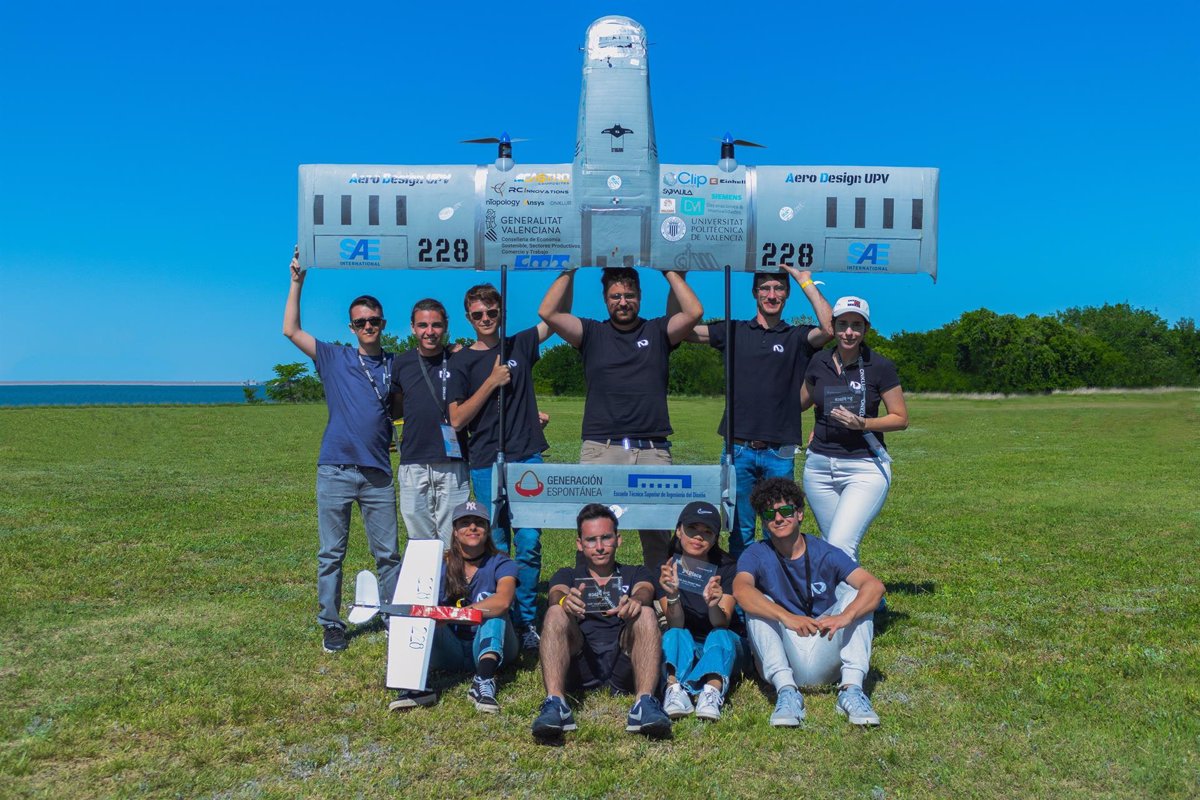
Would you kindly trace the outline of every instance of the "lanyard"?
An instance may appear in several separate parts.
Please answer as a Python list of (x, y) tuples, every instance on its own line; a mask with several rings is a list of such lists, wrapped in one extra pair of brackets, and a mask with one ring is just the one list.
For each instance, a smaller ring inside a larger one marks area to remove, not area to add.
[[(361, 353), (358, 353), (358, 359), (363, 370), (377, 398), (383, 407), (385, 415), (390, 421), (391, 417), (390, 409), (386, 400), (379, 388)], [(384, 385), (389, 386), (388, 390), (390, 395), (392, 358), (385, 354), (381, 354), (383, 371), (382, 377)]]
[(417, 354), (418, 363), (421, 369), (423, 376), (431, 394), (442, 412), (443, 419), (448, 424), (449, 420), (446, 414), (446, 408), (447, 382), (449, 374), (447, 367), (447, 356), (445, 350), (443, 350), (443, 359), (439, 374), (442, 384), (442, 390), (440, 402), (429, 375), (429, 371), (423, 356)]
[(810, 549), (809, 543), (805, 540), (806, 545), (804, 554), (805, 582), (808, 590), (802, 590), (793, 580), (784, 558), (772, 544), (771, 546), (778, 559), (785, 578), (800, 597), (801, 606), (807, 616), (813, 617), (813, 603), (811, 578)]

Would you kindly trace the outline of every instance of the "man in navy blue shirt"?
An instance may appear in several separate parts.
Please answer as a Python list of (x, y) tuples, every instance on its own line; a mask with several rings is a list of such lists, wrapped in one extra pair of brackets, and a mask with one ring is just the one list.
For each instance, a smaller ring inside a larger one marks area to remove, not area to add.
[(577, 517), (577, 565), (560, 569), (549, 581), (548, 608), (544, 621), (540, 654), (543, 680), (547, 696), (531, 729), (536, 740), (556, 740), (577, 726), (564, 696), (568, 688), (589, 689), (605, 686), (614, 692), (633, 693), (637, 698), (628, 715), (626, 730), (653, 737), (667, 736), (672, 724), (655, 695), (661, 679), (661, 636), (653, 609), (654, 577), (644, 566), (619, 564), (615, 559), (620, 543), (616, 514), (608, 507), (594, 502), (583, 507)]
[[(539, 347), (551, 334), (544, 321), (507, 337), (504, 348), (505, 363), (500, 363), (501, 295), (490, 283), (470, 287), (463, 299), (467, 317), (476, 334), (477, 341), (455, 354), (449, 397), (450, 422), (456, 429), (469, 431), (469, 458), (471, 483), (476, 499), (490, 516), (493, 491), (492, 471), (499, 452), (500, 396), (504, 397), (505, 460), (507, 464), (540, 463), (548, 445), (542, 430), (550, 417), (538, 411), (531, 370), (540, 357)], [(520, 528), (513, 532), (506, 515), (490, 533), (499, 551), (508, 554), (511, 534), (519, 571), (513, 615), (523, 650), (536, 650), (540, 641), (535, 625), (537, 593), (541, 563), (540, 529)]]
[(735, 598), (746, 614), (747, 630), (761, 675), (777, 690), (777, 704), (770, 718), (771, 726), (798, 727), (807, 713), (797, 686), (830, 683), (841, 672), (835, 710), (857, 725), (879, 725), (879, 720), (862, 688), (869, 664), (873, 634), (873, 614), (885, 590), (884, 585), (841, 550), (817, 537), (800, 533), (804, 497), (801, 488), (790, 478), (770, 478), (755, 486), (750, 503), (763, 520), (771, 539), (751, 545), (739, 558), (733, 587)]
[[(728, 550), (735, 559), (755, 540), (756, 518), (748, 502), (754, 484), (769, 477), (795, 477), (795, 457), (802, 440), (800, 388), (810, 357), (832, 339), (832, 310), (808, 271), (782, 264), (782, 271), (755, 273), (752, 290), (756, 301), (756, 316), (752, 319), (732, 322), (733, 346), (732, 418), (733, 461), (737, 484), (735, 511)], [(819, 325), (789, 325), (782, 317), (790, 293), (789, 274), (810, 303)], [(708, 344), (730, 358), (724, 322), (697, 325), (688, 341)], [(723, 415), (717, 433), (725, 436), (727, 415)]]
[[(672, 432), (667, 403), (670, 351), (686, 338), (703, 314), (702, 305), (680, 272), (668, 271), (663, 274), (679, 304), (679, 311), (649, 320), (640, 317), (641, 295), (639, 276), (634, 268), (605, 268), (600, 276), (609, 318), (603, 321), (580, 318), (569, 312), (574, 272), (566, 271), (550, 285), (538, 312), (551, 329), (580, 352), (587, 384), (582, 429), (581, 463), (633, 465), (672, 464), (669, 436)], [(657, 570), (668, 556), (669, 530), (640, 531), (644, 565)]]
[(297, 249), (290, 265), (291, 279), (282, 332), (313, 362), (323, 383), (329, 415), (320, 450), (316, 486), (319, 535), (318, 570), (319, 622), (324, 630), (323, 647), (328, 652), (346, 650), (345, 624), (340, 617), (342, 566), (347, 549), (352, 505), (358, 503), (384, 598), (392, 598), (401, 560), (398, 549), (396, 501), (389, 450), (393, 434), (391, 380), (393, 356), (383, 352), (379, 339), (386, 325), (380, 301), (365, 294), (351, 302), (349, 327), (358, 341), (357, 347), (336, 345), (318, 340), (301, 328), (300, 307), (305, 271), (300, 268)]

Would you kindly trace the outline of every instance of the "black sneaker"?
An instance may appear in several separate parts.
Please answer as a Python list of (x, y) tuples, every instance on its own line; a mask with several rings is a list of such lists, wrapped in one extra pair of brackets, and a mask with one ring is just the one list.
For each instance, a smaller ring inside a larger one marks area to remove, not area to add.
[(334, 625), (330, 625), (324, 627), (323, 644), (323, 648), (325, 652), (330, 653), (345, 651), (348, 647), (348, 642), (344, 630), (338, 626)]
[(388, 707), (389, 711), (404, 710), (419, 707), (435, 705), (438, 699), (438, 692), (430, 690), (405, 690), (398, 690), (396, 699), (390, 702)]
[(472, 681), (472, 685), (468, 693), (477, 710), (486, 713), (497, 713), (501, 710), (496, 697), (496, 683), (494, 678), (483, 679), (476, 675)]
[(519, 631), (520, 646), (523, 651), (538, 651), (540, 647), (540, 635), (532, 624), (522, 628)]

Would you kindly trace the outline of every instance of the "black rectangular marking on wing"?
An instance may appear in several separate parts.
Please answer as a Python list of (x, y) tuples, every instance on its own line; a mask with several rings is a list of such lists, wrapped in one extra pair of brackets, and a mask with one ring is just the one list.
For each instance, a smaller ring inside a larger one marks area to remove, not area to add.
[(369, 195), (368, 224), (372, 226), (377, 226), (380, 224), (379, 219), (379, 195)]
[(860, 229), (866, 226), (866, 197), (857, 197), (855, 200), (855, 216), (854, 227)]
[(352, 195), (341, 195), (341, 225), (348, 226), (352, 224), (352, 218), (351, 214), (352, 208)]
[(313, 204), (313, 225), (324, 225), (324, 195), (318, 194), (314, 195)]
[(893, 198), (884, 198), (883, 203), (883, 223), (882, 227), (885, 229), (892, 229), (894, 226), (894, 208), (895, 202)]
[(406, 226), (407, 222), (406, 200), (406, 196), (402, 195), (396, 195), (396, 226)]
[(837, 197), (827, 197), (826, 202), (826, 228), (837, 228)]
[(912, 201), (912, 230), (921, 230), (923, 227), (923, 199), (918, 198)]

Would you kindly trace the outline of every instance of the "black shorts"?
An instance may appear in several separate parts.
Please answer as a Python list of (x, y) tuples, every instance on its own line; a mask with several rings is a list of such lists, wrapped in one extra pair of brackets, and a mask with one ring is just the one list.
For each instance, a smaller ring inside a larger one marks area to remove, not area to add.
[(612, 692), (632, 695), (636, 687), (631, 659), (622, 646), (626, 627), (623, 625), (609, 637), (588, 639), (585, 635), (581, 652), (572, 657), (567, 675), (568, 690), (590, 690), (607, 685)]

